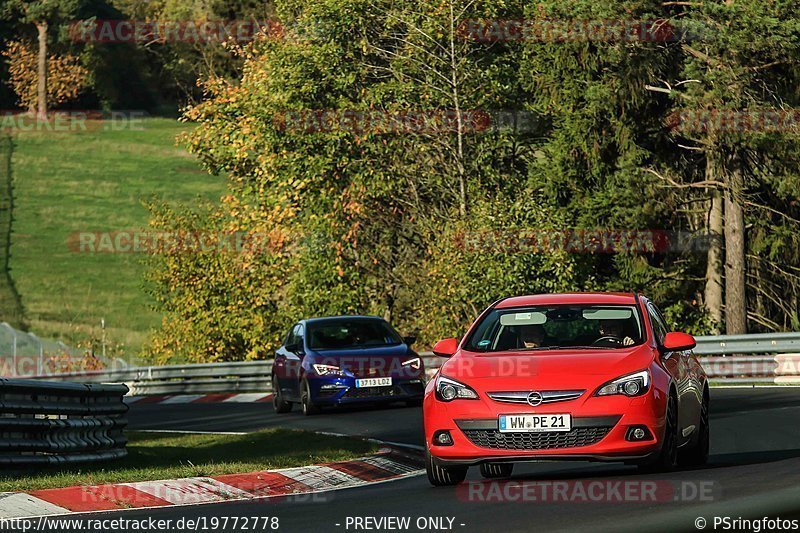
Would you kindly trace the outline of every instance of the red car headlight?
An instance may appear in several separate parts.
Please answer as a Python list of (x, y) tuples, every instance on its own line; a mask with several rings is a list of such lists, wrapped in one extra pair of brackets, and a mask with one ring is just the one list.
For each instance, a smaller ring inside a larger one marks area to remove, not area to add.
[(650, 375), (648, 370), (644, 370), (635, 373), (626, 375), (609, 382), (600, 387), (595, 394), (597, 396), (617, 395), (619, 394), (631, 397), (639, 396), (644, 394), (649, 390), (650, 384)]
[(435, 394), (437, 399), (441, 401), (448, 402), (458, 399), (478, 399), (478, 395), (473, 389), (466, 385), (447, 377), (439, 375), (436, 380), (435, 387)]

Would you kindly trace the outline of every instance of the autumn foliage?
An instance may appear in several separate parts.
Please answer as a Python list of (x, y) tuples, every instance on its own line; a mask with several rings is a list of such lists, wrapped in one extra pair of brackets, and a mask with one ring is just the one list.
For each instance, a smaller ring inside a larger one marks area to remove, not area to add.
[[(90, 73), (85, 67), (81, 65), (80, 58), (71, 54), (53, 54), (48, 57), (47, 85), (48, 101), (52, 107), (76, 99), (81, 92), (90, 85)], [(30, 110), (36, 108), (38, 79), (37, 64), (37, 53), (33, 45), (20, 41), (11, 41), (2, 53), (8, 62), (9, 78), (7, 82), (18, 96), (20, 106)]]
[[(722, 170), (736, 169), (742, 180), (729, 202), (744, 208), (746, 217), (748, 317), (752, 328), (798, 329), (800, 288), (797, 136), (733, 131), (700, 138), (671, 127), (669, 118), (682, 108), (774, 109), (797, 104), (800, 8), (796, 2), (714, 2), (702, 3), (598, 0), (522, 2), (323, 0), (279, 0), (274, 4), (286, 34), (234, 48), (243, 64), (238, 80), (215, 76), (201, 81), (206, 98), (186, 111), (185, 120), (198, 124), (183, 140), (211, 174), (225, 178), (230, 192), (218, 204), (200, 209), (152, 205), (153, 227), (163, 231), (282, 232), (288, 240), (267, 253), (192, 253), (152, 257), (151, 288), (165, 319), (150, 348), (155, 361), (210, 361), (267, 358), (294, 321), (302, 317), (357, 313), (386, 316), (402, 333), (418, 333), (421, 349), (441, 337), (460, 336), (480, 311), (497, 299), (514, 294), (590, 290), (643, 291), (662, 306), (670, 323), (694, 334), (709, 333), (720, 321), (709, 314), (703, 291), (707, 273), (715, 268), (700, 240), (655, 253), (647, 250), (573, 253), (568, 249), (526, 251), (500, 238), (479, 246), (463, 247), (464, 235), (507, 235), (528, 231), (666, 231), (704, 237), (711, 196), (732, 185), (705, 177), (715, 153), (732, 154)], [(469, 20), (691, 20), (714, 33), (711, 56), (675, 39), (664, 42), (586, 39), (470, 42), (457, 32)], [(496, 115), (507, 110), (526, 127), (496, 122), (478, 131), (453, 128), (413, 131), (351, 123), (359, 117), (449, 116), (458, 110)], [(315, 117), (344, 117), (330, 126)]]

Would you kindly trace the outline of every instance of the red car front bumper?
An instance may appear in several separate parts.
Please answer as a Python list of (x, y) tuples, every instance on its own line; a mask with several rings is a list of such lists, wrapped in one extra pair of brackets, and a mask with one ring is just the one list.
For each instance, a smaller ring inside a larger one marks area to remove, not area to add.
[[(588, 390), (577, 399), (532, 407), (525, 404), (500, 403), (479, 392), (480, 398), (475, 400), (459, 399), (449, 402), (438, 401), (433, 392), (434, 379), (425, 390), (424, 417), (426, 443), (434, 460), (440, 464), (477, 464), (483, 462), (526, 461), (555, 459), (560, 460), (636, 461), (644, 459), (659, 451), (665, 427), (666, 396), (659, 388), (653, 387), (644, 395), (633, 398), (620, 395), (599, 397), (594, 395), (594, 389)], [(498, 429), (498, 415), (524, 413), (547, 414), (571, 414), (572, 426), (571, 432), (529, 433), (501, 433)], [(625, 437), (633, 426), (645, 426), (652, 436), (648, 440), (633, 442)], [(433, 439), (435, 432), (448, 430), (454, 444), (446, 446), (438, 445)]]

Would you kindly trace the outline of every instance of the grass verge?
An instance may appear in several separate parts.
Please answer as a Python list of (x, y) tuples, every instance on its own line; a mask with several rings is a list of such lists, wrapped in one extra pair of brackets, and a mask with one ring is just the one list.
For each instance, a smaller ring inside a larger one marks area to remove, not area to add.
[(192, 127), (172, 119), (150, 118), (142, 120), (138, 127), (115, 131), (104, 127), (83, 132), (55, 133), (22, 132), (15, 135), (11, 169), (15, 201), (12, 227), (10, 269), (31, 330), (43, 338), (62, 339), (68, 344), (101, 336), (100, 319), (105, 319), (109, 344), (124, 344), (126, 353), (136, 353), (145, 341), (149, 330), (160, 323), (160, 314), (152, 309), (153, 300), (144, 291), (142, 254), (124, 253), (77, 253), (68, 244), (80, 232), (109, 232), (142, 229), (148, 226), (149, 214), (143, 202), (152, 199), (181, 203), (195, 203), (197, 198), (217, 202), (226, 189), (225, 180), (205, 173), (192, 155), (176, 143), (176, 135)]
[(376, 444), (360, 440), (295, 430), (270, 429), (244, 435), (190, 434), (129, 432), (128, 458), (111, 463), (61, 469), (45, 469), (29, 475), (0, 474), (0, 492), (28, 491), (82, 485), (92, 485), (240, 473), (271, 469), (285, 468), (352, 459), (373, 453), (379, 448)]

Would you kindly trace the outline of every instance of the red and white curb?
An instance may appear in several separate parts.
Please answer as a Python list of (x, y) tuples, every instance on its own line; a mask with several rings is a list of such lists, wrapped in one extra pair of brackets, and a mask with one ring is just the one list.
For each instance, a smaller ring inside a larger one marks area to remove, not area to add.
[(424, 471), (422, 457), (392, 448), (383, 448), (376, 455), (354, 460), (295, 468), (216, 476), (90, 486), (81, 486), (33, 491), (29, 493), (0, 493), (0, 519), (36, 517), (50, 515), (187, 505), (315, 493), (354, 487), (419, 475)]
[(220, 393), (216, 394), (190, 395), (183, 394), (179, 395), (126, 396), (122, 400), (127, 404), (180, 404), (213, 403), (245, 403), (268, 402), (272, 401), (273, 393), (231, 393), (229, 394)]

